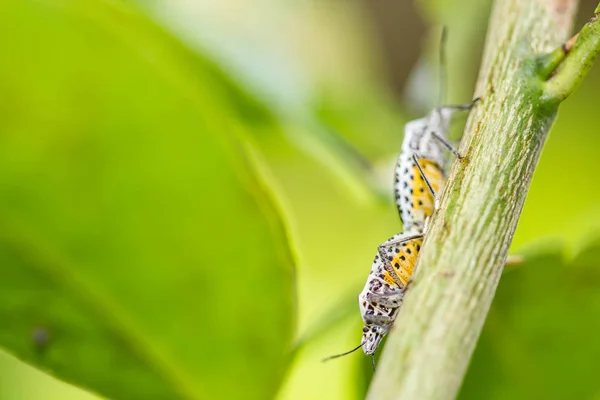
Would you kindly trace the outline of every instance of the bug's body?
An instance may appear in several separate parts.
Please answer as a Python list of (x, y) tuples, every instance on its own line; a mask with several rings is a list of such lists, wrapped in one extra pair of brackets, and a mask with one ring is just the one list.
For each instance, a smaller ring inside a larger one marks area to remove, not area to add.
[[(404, 228), (404, 232), (416, 232), (423, 233), (425, 222), (433, 213), (435, 205), (434, 195), (428, 187), (424, 178), (426, 178), (434, 192), (438, 193), (442, 190), (445, 179), (444, 172), (447, 162), (445, 153), (446, 147), (438, 138), (444, 139), (454, 109), (441, 107), (435, 109), (426, 117), (412, 121), (406, 124), (404, 138), (401, 151), (395, 169), (395, 179), (394, 188), (396, 203)], [(425, 176), (423, 177), (416, 164), (417, 160)]]
[[(434, 198), (419, 170), (413, 158), (403, 153), (399, 159), (398, 166), (396, 170), (396, 182), (394, 187), (397, 207), (402, 220), (405, 232), (423, 232), (426, 219), (430, 217), (433, 213), (435, 204)], [(445, 180), (443, 166), (431, 160), (423, 159), (419, 159), (418, 161), (427, 179), (436, 193), (439, 193), (443, 188)]]
[(411, 278), (416, 260), (422, 244), (422, 235), (416, 235), (398, 234), (379, 246), (379, 251), (374, 260), (365, 286), (359, 297), (359, 306), (364, 323), (362, 345), (364, 353), (369, 355), (375, 352), (380, 342), (391, 327), (402, 303), (405, 291)]
[(422, 243), (427, 220), (432, 216), (436, 208), (436, 194), (442, 190), (445, 182), (446, 154), (447, 149), (460, 158), (460, 154), (447, 142), (446, 136), (452, 116), (457, 111), (470, 109), (478, 99), (469, 104), (436, 107), (428, 116), (406, 123), (402, 147), (395, 170), (394, 193), (398, 210), (404, 226), (404, 232), (396, 235), (380, 245), (364, 288), (358, 297), (361, 315), (364, 323), (361, 343), (356, 349), (329, 358), (333, 358), (346, 355), (362, 347), (364, 353), (373, 357), (381, 341), (391, 328), (402, 304), (404, 296), (412, 277), (413, 272)]
[[(442, 190), (445, 182), (446, 152), (450, 151), (460, 159), (460, 155), (447, 141), (446, 137), (453, 114), (460, 110), (469, 110), (479, 99), (475, 99), (472, 103), (464, 105), (448, 105), (435, 108), (425, 117), (408, 122), (405, 126), (404, 137), (401, 150), (395, 169), (394, 193), (398, 210), (403, 223), (403, 232), (396, 235), (380, 245), (364, 288), (358, 297), (361, 315), (364, 323), (361, 345), (347, 352), (329, 357), (329, 359), (347, 355), (361, 348), (366, 355), (371, 355), (375, 367), (374, 355), (381, 341), (393, 325), (403, 301), (410, 282), (422, 243), (427, 220), (432, 216), (437, 206), (436, 194)], [(440, 61), (443, 66), (445, 33), (443, 29), (440, 50)], [(440, 103), (445, 98), (441, 90)], [(443, 72), (440, 81), (444, 82)]]
[(396, 202), (404, 227), (404, 232), (396, 235), (380, 245), (365, 286), (359, 297), (359, 305), (364, 324), (361, 344), (365, 354), (373, 355), (383, 338), (391, 328), (402, 304), (407, 287), (412, 277), (414, 267), (421, 247), (427, 219), (432, 216), (436, 206), (435, 193), (439, 193), (445, 183), (446, 149), (458, 154), (448, 143), (445, 138), (451, 118), (455, 111), (470, 108), (472, 104), (461, 106), (445, 106), (434, 109), (428, 116), (407, 123), (402, 147), (395, 170), (395, 182), (394, 187)]

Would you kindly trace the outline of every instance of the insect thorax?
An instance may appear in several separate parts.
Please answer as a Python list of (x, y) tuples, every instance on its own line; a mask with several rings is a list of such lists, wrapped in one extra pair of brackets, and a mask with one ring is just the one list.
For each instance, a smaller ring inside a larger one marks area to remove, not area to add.
[(411, 159), (414, 153), (419, 158), (428, 159), (437, 163), (443, 167), (446, 163), (445, 149), (441, 143), (435, 138), (433, 132), (445, 139), (446, 133), (446, 129), (441, 128), (438, 124), (430, 124), (431, 119), (428, 117), (408, 122), (405, 128), (405, 135), (402, 147), (402, 152), (401, 157), (405, 154), (407, 159)]

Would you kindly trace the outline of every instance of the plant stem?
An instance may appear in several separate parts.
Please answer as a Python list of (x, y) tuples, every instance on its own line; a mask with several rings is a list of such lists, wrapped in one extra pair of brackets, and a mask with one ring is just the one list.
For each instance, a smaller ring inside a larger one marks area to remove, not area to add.
[(589, 72), (600, 50), (600, 3), (594, 13), (594, 15), (577, 36), (571, 49), (565, 57), (554, 76), (545, 84), (545, 91), (547, 100), (562, 101), (574, 92)]
[[(560, 99), (573, 90), (552, 93), (551, 86), (568, 87), (576, 61), (569, 61), (571, 56), (586, 61), (585, 50), (591, 47), (576, 44), (569, 55), (553, 62), (562, 67), (549, 83), (545, 82), (553, 70), (539, 60), (538, 55), (560, 47), (568, 37), (577, 4), (576, 0), (502, 0), (495, 3), (475, 96), (482, 96), (482, 100), (473, 110), (467, 123), (461, 151), (466, 157), (454, 164), (441, 203), (441, 208), (434, 216), (418, 260), (414, 281), (382, 355), (368, 398), (375, 400), (402, 399), (452, 399), (456, 397), (494, 295), (541, 149), (556, 114)], [(571, 78), (571, 87), (581, 80)], [(549, 84), (560, 76), (559, 81)]]

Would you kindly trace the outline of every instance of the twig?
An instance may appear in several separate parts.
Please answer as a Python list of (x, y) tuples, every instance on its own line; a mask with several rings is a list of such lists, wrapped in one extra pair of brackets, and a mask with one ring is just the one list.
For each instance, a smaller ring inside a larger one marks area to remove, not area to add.
[(591, 19), (579, 32), (561, 48), (552, 53), (562, 53), (563, 56), (558, 65), (549, 65), (556, 70), (545, 85), (545, 100), (559, 102), (564, 100), (576, 90), (590, 70), (600, 50), (600, 5), (598, 5)]
[[(374, 400), (403, 399), (452, 399), (456, 397), (494, 295), (540, 152), (561, 101), (573, 92), (590, 68), (599, 46), (598, 27), (595, 19), (584, 28), (575, 42), (567, 40), (577, 5), (576, 0), (498, 0), (492, 14), (485, 52), (476, 93), (484, 98), (469, 117), (461, 151), (466, 157), (454, 165), (441, 204), (441, 209), (434, 217), (417, 263), (415, 279), (387, 343), (368, 397)], [(542, 57), (537, 56), (553, 49), (558, 49)]]

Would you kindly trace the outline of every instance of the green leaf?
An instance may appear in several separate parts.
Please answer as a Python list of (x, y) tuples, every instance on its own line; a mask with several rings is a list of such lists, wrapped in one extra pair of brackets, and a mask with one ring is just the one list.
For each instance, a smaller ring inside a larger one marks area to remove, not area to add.
[(0, 398), (4, 400), (30, 400), (34, 399), (55, 400), (99, 400), (98, 396), (82, 389), (58, 380), (51, 376), (23, 362), (8, 354), (4, 350), (0, 350)]
[(0, 331), (0, 345), (18, 357), (63, 379), (114, 399), (229, 398), (262, 399), (274, 396), (285, 371), (294, 326), (292, 259), (279, 215), (237, 141), (250, 129), (266, 132), (277, 129), (271, 117), (206, 61), (197, 58), (146, 19), (119, 2), (80, 0), (11, 0), (3, 3), (0, 19), (0, 47), (3, 53), (0, 69)]
[(531, 260), (503, 275), (460, 395), (460, 399), (530, 399), (534, 398), (555, 399), (575, 398), (588, 399), (598, 395), (597, 373), (600, 356), (600, 344), (597, 339), (600, 328), (600, 290), (600, 240), (590, 245), (571, 262), (564, 262), (563, 249), (556, 245), (554, 250)]

